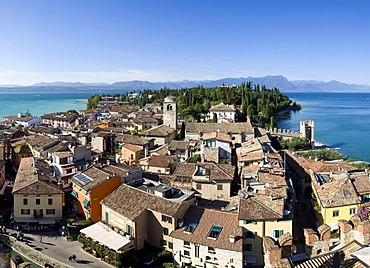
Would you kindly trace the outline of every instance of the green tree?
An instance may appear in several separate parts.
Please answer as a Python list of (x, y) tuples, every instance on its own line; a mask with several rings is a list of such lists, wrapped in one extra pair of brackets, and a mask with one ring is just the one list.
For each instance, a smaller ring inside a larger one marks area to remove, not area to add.
[(218, 121), (217, 115), (215, 112), (213, 115), (212, 121), (213, 123), (217, 123)]

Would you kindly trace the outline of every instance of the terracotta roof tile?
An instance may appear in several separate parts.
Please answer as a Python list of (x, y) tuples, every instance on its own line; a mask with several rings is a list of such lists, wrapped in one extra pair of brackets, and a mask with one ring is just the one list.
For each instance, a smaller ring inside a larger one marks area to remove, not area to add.
[(219, 131), (214, 131), (216, 132), (212, 132), (204, 134), (201, 139), (204, 140), (215, 140), (222, 141), (230, 143), (232, 143), (232, 142), (231, 138), (229, 134), (223, 133)]
[(44, 171), (42, 166), (37, 163), (33, 157), (29, 157), (25, 158), (22, 158), (19, 167), (15, 180), (12, 192), (14, 194), (47, 194), (64, 193), (60, 186), (52, 184), (48, 178), (49, 173), (45, 174), (46, 171)]
[(121, 147), (123, 147), (129, 150), (134, 152), (138, 152), (143, 150), (143, 147), (137, 145), (126, 143)]
[(162, 167), (166, 168), (171, 166), (170, 165), (174, 162), (177, 161), (177, 157), (175, 156), (154, 155), (153, 155), (151, 155), (148, 161), (148, 166), (157, 167)]
[(254, 133), (253, 128), (250, 122), (249, 121), (247, 122), (225, 123), (190, 123), (186, 125), (186, 132), (195, 133), (205, 133), (214, 132), (218, 130), (221, 132), (230, 134), (233, 133)]
[(150, 136), (155, 136), (164, 137), (172, 134), (176, 131), (174, 129), (166, 125), (160, 125), (155, 127), (154, 127), (144, 132), (145, 135)]
[(101, 204), (111, 209), (127, 218), (131, 220), (135, 220), (138, 216), (146, 210), (150, 210), (154, 211), (173, 217), (178, 218), (181, 213), (180, 208), (182, 205), (182, 203), (174, 201), (158, 196), (154, 195), (133, 187), (125, 184), (123, 184), (120, 186), (108, 196), (101, 201)]
[(360, 195), (370, 193), (370, 175), (368, 172), (364, 171), (357, 171), (359, 172), (354, 172), (350, 173), (350, 177), (356, 189), (356, 190)]
[[(178, 229), (174, 230), (171, 234), (172, 237), (186, 241), (210, 247), (223, 249), (241, 252), (243, 243), (242, 238), (243, 233), (242, 228), (238, 226), (238, 215), (237, 213), (208, 209), (198, 206), (191, 206), (189, 209), (184, 218), (184, 226)], [(217, 239), (212, 239), (207, 237), (213, 225), (222, 227), (221, 231)], [(198, 222), (198, 224), (192, 233), (186, 232), (185, 230), (188, 226), (190, 221)], [(230, 236), (235, 236), (235, 243), (230, 242)]]
[(271, 199), (271, 197), (267, 195), (259, 194), (250, 194), (249, 192), (246, 198), (242, 197), (240, 198), (239, 209), (239, 220), (257, 220), (274, 219), (278, 219), (283, 218), (284, 202), (284, 198)]

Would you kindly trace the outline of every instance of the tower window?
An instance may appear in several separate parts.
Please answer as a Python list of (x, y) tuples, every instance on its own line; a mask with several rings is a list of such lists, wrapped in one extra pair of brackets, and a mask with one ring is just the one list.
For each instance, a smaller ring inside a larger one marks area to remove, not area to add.
[(172, 105), (170, 104), (167, 105), (167, 110), (171, 111), (172, 109)]

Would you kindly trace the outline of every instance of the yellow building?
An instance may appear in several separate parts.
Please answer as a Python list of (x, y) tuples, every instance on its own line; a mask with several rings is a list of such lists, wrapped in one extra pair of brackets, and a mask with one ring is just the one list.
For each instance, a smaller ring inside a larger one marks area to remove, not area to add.
[(14, 220), (18, 225), (26, 224), (32, 228), (39, 230), (46, 226), (54, 224), (62, 219), (62, 209), (64, 205), (64, 193), (60, 185), (57, 185), (56, 180), (52, 175), (52, 171), (46, 163), (40, 160), (37, 160), (32, 157), (25, 158), (22, 158), (20, 164), (14, 184), (12, 193), (14, 197)]
[(312, 201), (315, 212), (320, 225), (322, 224), (326, 224), (330, 226), (332, 230), (338, 230), (338, 220), (342, 219), (346, 220), (350, 220), (351, 216), (357, 213), (360, 202), (360, 199), (347, 172), (324, 172), (318, 173), (311, 171), (311, 177), (313, 193), (315, 197)]
[(190, 191), (182, 190), (159, 183), (142, 179), (132, 184), (133, 186), (123, 184), (111, 194), (102, 200), (102, 220), (111, 226), (119, 232), (133, 238), (136, 250), (144, 248), (145, 243), (172, 251), (173, 243), (172, 238), (170, 235), (182, 222), (183, 217), (188, 209), (195, 201), (194, 192)]
[(71, 192), (74, 197), (74, 210), (85, 217), (86, 219), (91, 218), (92, 222), (97, 222), (101, 220), (101, 206), (100, 201), (102, 200), (111, 193), (119, 186), (121, 182), (121, 178), (115, 174), (114, 175), (100, 169), (92, 167), (82, 172), (77, 174), (76, 174), (71, 178), (73, 191)]
[(243, 227), (243, 251), (246, 263), (251, 266), (262, 266), (264, 262), (262, 237), (267, 236), (271, 237), (276, 240), (284, 234), (288, 233), (292, 234), (292, 212), (284, 211), (285, 200), (281, 197), (278, 198), (263, 194), (251, 193), (241, 193), (239, 205), (239, 226)]

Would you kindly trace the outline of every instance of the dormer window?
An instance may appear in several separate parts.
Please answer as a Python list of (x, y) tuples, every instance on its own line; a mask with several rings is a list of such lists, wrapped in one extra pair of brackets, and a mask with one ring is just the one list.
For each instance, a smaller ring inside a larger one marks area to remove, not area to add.
[(194, 221), (190, 221), (187, 227), (185, 228), (184, 232), (192, 234), (197, 226), (198, 224), (198, 222)]
[(214, 239), (218, 239), (219, 236), (221, 232), (223, 227), (221, 226), (213, 225), (207, 237), (207, 238)]

